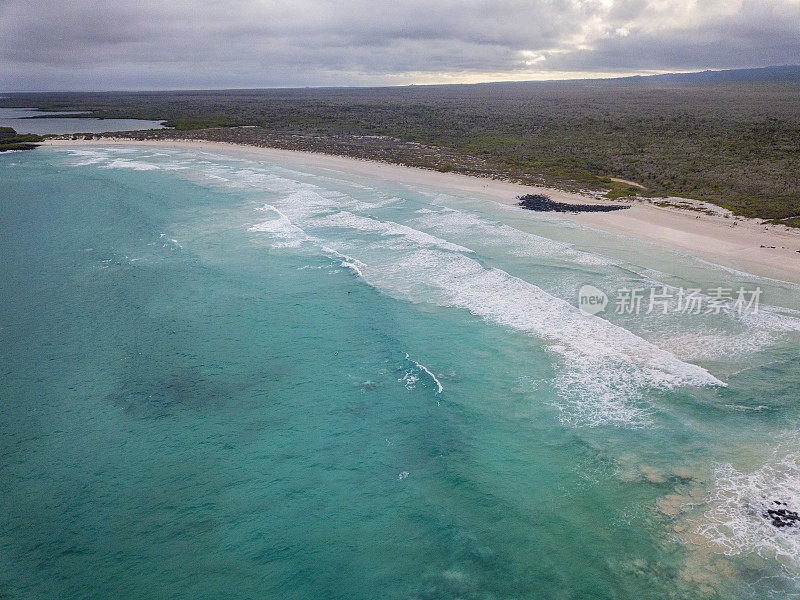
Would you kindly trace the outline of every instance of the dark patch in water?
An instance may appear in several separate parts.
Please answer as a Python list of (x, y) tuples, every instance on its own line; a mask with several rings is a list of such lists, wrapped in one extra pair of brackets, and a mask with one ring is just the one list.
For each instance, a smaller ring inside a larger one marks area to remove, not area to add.
[(291, 369), (283, 364), (264, 364), (252, 373), (237, 373), (233, 376), (217, 375), (209, 377), (200, 368), (191, 366), (177, 367), (166, 373), (159, 373), (155, 368), (148, 374), (148, 367), (153, 366), (149, 362), (137, 366), (119, 377), (116, 390), (106, 395), (106, 399), (119, 407), (125, 414), (143, 418), (158, 418), (172, 415), (179, 411), (208, 411), (229, 407), (232, 402), (261, 405), (277, 382), (290, 377)]
[(762, 516), (770, 521), (773, 526), (777, 528), (791, 527), (800, 528), (800, 515), (796, 512), (789, 509), (786, 503), (777, 500), (773, 500), (772, 506), (767, 509)]
[(179, 369), (165, 377), (133, 380), (123, 383), (119, 391), (109, 394), (108, 399), (120, 406), (125, 413), (137, 416), (166, 416), (181, 408), (199, 411), (219, 407), (228, 396), (230, 391), (206, 378), (199, 369), (191, 367)]

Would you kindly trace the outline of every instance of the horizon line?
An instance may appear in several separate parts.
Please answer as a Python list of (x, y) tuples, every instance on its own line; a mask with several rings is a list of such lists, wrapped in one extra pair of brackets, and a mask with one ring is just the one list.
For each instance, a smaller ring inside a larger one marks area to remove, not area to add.
[(633, 79), (644, 79), (675, 75), (685, 75), (747, 71), (762, 71), (770, 69), (791, 68), (800, 68), (800, 64), (781, 64), (758, 67), (744, 67), (724, 69), (676, 70), (644, 74), (628, 74), (616, 76), (531, 79), (488, 80), (487, 81), (454, 83), (413, 83), (374, 85), (310, 85), (250, 87), (195, 87), (153, 88), (75, 89), (9, 90), (0, 90), (0, 94), (37, 94), (60, 93), (138, 93), (161, 92), (200, 92), (290, 90), (298, 90), (311, 89), (318, 90), (333, 89), (337, 90), (352, 89), (385, 89), (415, 87), (443, 87), (538, 83), (568, 83)]

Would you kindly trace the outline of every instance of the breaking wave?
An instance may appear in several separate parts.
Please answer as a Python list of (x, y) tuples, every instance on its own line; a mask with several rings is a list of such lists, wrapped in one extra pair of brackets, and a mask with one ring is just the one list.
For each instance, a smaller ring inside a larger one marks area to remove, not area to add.
[[(800, 509), (800, 457), (792, 447), (780, 447), (773, 455), (771, 459), (755, 471), (749, 472), (739, 471), (730, 464), (719, 464), (715, 470), (715, 485), (708, 498), (702, 524), (696, 527), (696, 532), (726, 555), (745, 555), (754, 553), (764, 558), (776, 559), (787, 569), (800, 570), (800, 529), (797, 524), (776, 526), (768, 511), (778, 509), (797, 514)], [(796, 447), (797, 439), (794, 439), (790, 446)]]
[(406, 359), (413, 363), (420, 370), (426, 373), (433, 381), (437, 387), (437, 394), (441, 394), (444, 388), (441, 383), (435, 375), (424, 365), (410, 358), (409, 354), (405, 353)]
[[(642, 399), (648, 390), (688, 386), (725, 385), (703, 368), (680, 360), (676, 355), (602, 318), (585, 315), (570, 303), (521, 278), (481, 263), (472, 248), (449, 241), (448, 236), (466, 236), (480, 246), (502, 246), (507, 254), (540, 257), (576, 264), (598, 266), (615, 264), (601, 255), (580, 251), (568, 244), (527, 233), (464, 211), (448, 209), (413, 213), (412, 226), (362, 213), (399, 201), (394, 197), (376, 192), (366, 199), (285, 177), (242, 161), (218, 162), (194, 155), (194, 170), (227, 186), (244, 187), (274, 196), (261, 208), (274, 216), (249, 226), (251, 231), (271, 236), (275, 248), (313, 247), (338, 261), (376, 289), (399, 299), (464, 309), (490, 322), (543, 339), (548, 349), (558, 357), (558, 375), (554, 384), (562, 399), (558, 404), (566, 421), (592, 425), (604, 423), (635, 425), (650, 423), (653, 407)], [(101, 149), (84, 154), (83, 159), (110, 165), (119, 160), (138, 162)], [(173, 157), (161, 158), (160, 164), (186, 166), (191, 154), (177, 153)]]

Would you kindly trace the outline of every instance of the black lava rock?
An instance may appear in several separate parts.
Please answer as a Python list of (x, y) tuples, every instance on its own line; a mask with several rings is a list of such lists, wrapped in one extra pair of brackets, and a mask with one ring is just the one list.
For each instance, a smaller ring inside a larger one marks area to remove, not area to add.
[(551, 200), (548, 195), (540, 194), (528, 194), (518, 198), (519, 202), (518, 205), (528, 210), (544, 212), (608, 212), (630, 208), (629, 206), (615, 206), (588, 204), (574, 204), (558, 202)]
[(772, 506), (763, 513), (763, 517), (770, 521), (773, 526), (777, 528), (791, 527), (800, 528), (800, 515), (796, 512), (788, 508), (786, 503), (774, 499)]

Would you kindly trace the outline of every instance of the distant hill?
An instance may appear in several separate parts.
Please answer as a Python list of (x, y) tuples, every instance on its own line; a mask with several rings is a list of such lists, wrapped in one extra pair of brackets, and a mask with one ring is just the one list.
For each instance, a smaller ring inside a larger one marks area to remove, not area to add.
[(475, 85), (479, 86), (522, 86), (555, 88), (588, 87), (636, 87), (647, 88), (686, 87), (732, 83), (800, 82), (800, 65), (785, 65), (759, 68), (725, 70), (682, 73), (672, 73), (644, 76), (633, 76), (612, 78), (506, 82), (493, 82)]
[(725, 83), (768, 82), (776, 82), (785, 81), (800, 82), (800, 65), (787, 65), (783, 66), (773, 66), (760, 68), (713, 71), (709, 70), (700, 72), (686, 73), (673, 73), (657, 75), (628, 77), (612, 80), (618, 83), (629, 82), (633, 84), (661, 86), (665, 84), (690, 85), (717, 84)]

